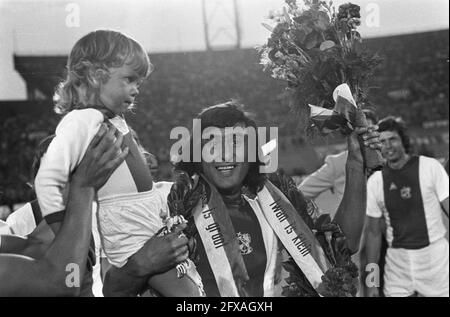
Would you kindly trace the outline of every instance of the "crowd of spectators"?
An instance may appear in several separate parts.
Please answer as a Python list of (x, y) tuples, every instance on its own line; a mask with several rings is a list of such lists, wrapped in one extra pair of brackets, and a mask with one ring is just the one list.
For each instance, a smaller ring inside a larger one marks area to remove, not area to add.
[(58, 119), (55, 115), (45, 109), (48, 103), (14, 103), (15, 108), (12, 112), (2, 107), (0, 125), (0, 205), (6, 205), (11, 207), (15, 204), (25, 202), (33, 199), (34, 195), (32, 188), (31, 167), (34, 155), (34, 149), (43, 138), (53, 133)]
[(368, 48), (379, 53), (384, 60), (378, 69), (372, 84), (373, 88), (370, 94), (371, 101), (375, 104), (377, 112), (380, 117), (392, 114), (402, 116), (410, 126), (419, 125), (426, 121), (441, 120), (449, 117), (449, 43), (448, 31), (449, 30), (371, 39), (366, 41)]

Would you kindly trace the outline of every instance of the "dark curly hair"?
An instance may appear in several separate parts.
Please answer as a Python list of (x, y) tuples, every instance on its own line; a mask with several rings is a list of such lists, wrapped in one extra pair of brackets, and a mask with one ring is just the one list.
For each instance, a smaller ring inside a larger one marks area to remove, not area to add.
[(386, 131), (394, 131), (398, 133), (406, 153), (410, 153), (411, 144), (410, 143), (410, 139), (408, 135), (407, 134), (407, 127), (405, 122), (399, 117), (389, 116), (385, 118), (384, 118), (378, 122), (379, 129), (378, 130), (380, 133)]
[[(238, 123), (243, 123), (247, 127), (252, 127), (256, 130), (257, 126), (250, 113), (244, 111), (244, 107), (245, 106), (234, 100), (208, 107), (201, 111), (196, 118), (201, 120), (201, 134), (203, 130), (209, 127), (214, 127), (221, 128), (232, 127)], [(248, 187), (249, 190), (255, 194), (262, 188), (266, 179), (266, 175), (260, 172), (260, 167), (265, 164), (259, 160), (260, 155), (256, 155), (256, 162), (250, 162), (249, 171), (244, 181), (243, 185)], [(191, 134), (190, 145), (190, 161), (188, 162), (181, 161), (175, 164), (175, 167), (178, 172), (185, 172), (191, 176), (196, 173), (202, 172), (202, 166), (201, 162), (194, 162), (193, 155), (193, 142)], [(260, 150), (256, 149), (254, 150), (259, 154)], [(258, 148), (258, 140), (256, 140), (256, 145)]]

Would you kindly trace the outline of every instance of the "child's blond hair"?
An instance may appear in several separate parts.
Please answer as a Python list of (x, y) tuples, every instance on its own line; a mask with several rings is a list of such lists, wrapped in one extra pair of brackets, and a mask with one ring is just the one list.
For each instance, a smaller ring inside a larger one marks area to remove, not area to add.
[(131, 65), (142, 78), (146, 78), (151, 72), (153, 67), (146, 52), (139, 43), (127, 36), (119, 32), (110, 30), (97, 30), (86, 35), (77, 41), (70, 53), (67, 64), (67, 78), (57, 86), (54, 98), (55, 104), (55, 112), (63, 115), (74, 109), (84, 108), (95, 105), (94, 103), (98, 102), (98, 95), (100, 84), (97, 73), (98, 69), (102, 71), (100, 79), (101, 82), (106, 82), (109, 77), (108, 69), (114, 67), (121, 67), (126, 63)]

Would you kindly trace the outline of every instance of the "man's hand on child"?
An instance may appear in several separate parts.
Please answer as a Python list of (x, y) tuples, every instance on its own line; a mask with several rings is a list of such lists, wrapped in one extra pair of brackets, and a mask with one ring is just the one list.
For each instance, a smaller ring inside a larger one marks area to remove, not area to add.
[(72, 182), (81, 187), (91, 187), (97, 190), (102, 187), (114, 171), (124, 160), (128, 154), (128, 148), (121, 149), (123, 141), (123, 135), (117, 132), (116, 128), (112, 127), (108, 127), (104, 124), (102, 124), (99, 130), (92, 140), (81, 162), (72, 175)]
[(143, 276), (148, 274), (149, 276), (166, 272), (187, 259), (189, 254), (188, 244), (188, 240), (182, 231), (186, 226), (186, 224), (180, 224), (175, 228), (173, 232), (163, 236), (155, 236), (148, 240), (145, 244), (132, 258), (138, 271), (136, 274)]

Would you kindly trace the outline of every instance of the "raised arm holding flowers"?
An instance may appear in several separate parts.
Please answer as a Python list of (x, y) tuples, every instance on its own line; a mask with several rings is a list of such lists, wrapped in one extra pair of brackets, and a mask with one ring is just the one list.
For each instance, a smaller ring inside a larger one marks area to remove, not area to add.
[[(361, 36), (357, 29), (360, 24), (360, 7), (350, 3), (339, 6), (337, 13), (331, 2), (305, 0), (302, 8), (293, 0), (286, 0), (286, 5), (281, 13), (271, 15), (270, 19), (277, 24), (273, 27), (262, 23), (271, 33), (267, 43), (260, 48), (261, 62), (265, 71), (270, 72), (272, 77), (286, 81), (294, 96), (293, 107), (302, 114), (302, 118), (311, 117), (310, 127), (316, 128), (321, 132), (325, 134), (333, 130), (340, 130), (344, 135), (348, 135), (356, 127), (367, 127), (367, 123), (360, 109), (368, 104), (367, 92), (369, 88), (369, 80), (377, 65), (381, 62), (380, 57), (363, 49)], [(364, 153), (366, 168), (377, 169), (381, 167), (381, 157), (379, 151), (368, 150)]]

